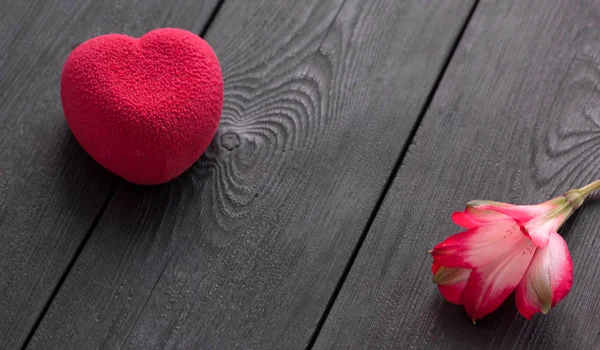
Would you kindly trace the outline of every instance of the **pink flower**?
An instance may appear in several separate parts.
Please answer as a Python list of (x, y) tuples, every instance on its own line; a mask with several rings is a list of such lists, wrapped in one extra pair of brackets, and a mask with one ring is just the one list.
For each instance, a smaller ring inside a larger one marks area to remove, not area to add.
[(444, 298), (452, 303), (463, 305), (468, 315), (474, 322), (497, 309), (510, 294), (515, 291), (517, 309), (525, 318), (529, 319), (538, 312), (546, 313), (568, 294), (573, 282), (573, 267), (567, 244), (556, 231), (582, 203), (589, 191), (584, 193), (579, 190), (572, 190), (564, 195), (537, 205), (516, 205), (487, 201), (469, 201), (464, 212), (457, 212), (452, 215), (452, 221), (468, 230), (452, 236), (434, 247), (430, 252), (434, 260), (432, 268), (434, 280)]

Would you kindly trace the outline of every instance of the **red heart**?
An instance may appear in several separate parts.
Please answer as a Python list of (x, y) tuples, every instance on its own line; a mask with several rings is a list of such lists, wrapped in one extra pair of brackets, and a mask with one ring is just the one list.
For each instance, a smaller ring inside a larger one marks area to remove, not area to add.
[(104, 35), (88, 40), (79, 46), (69, 55), (63, 69), (61, 80), (61, 97), (66, 120), (75, 137), (82, 146), (96, 161), (109, 170), (131, 182), (141, 184), (156, 184), (166, 182), (178, 176), (191, 166), (202, 155), (214, 136), (221, 116), (224, 95), (222, 75), (217, 57), (209, 45), (197, 35), (181, 29), (165, 28), (152, 31), (138, 39), (119, 34)]

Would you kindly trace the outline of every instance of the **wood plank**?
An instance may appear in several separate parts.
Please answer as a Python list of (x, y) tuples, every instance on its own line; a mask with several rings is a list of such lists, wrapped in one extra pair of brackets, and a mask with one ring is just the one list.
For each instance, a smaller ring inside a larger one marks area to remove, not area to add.
[(285, 348), (306, 345), (315, 329), (400, 152), (472, 3), (467, 1), (365, 1), (228, 0), (206, 36), (221, 60), (225, 78), (226, 98), (223, 119), (214, 143), (200, 163), (178, 180), (163, 186), (150, 188), (122, 185), (31, 342), (32, 347), (94, 348), (101, 344), (108, 347), (159, 348), (221, 348), (244, 347)]
[(22, 345), (77, 250), (91, 228), (96, 217), (114, 191), (117, 178), (101, 168), (79, 147), (67, 128), (60, 103), (59, 82), (63, 63), (72, 48), (88, 38), (110, 32), (120, 32), (138, 36), (158, 26), (177, 26), (199, 32), (218, 0), (140, 1), (49, 1), (20, 1), (1, 1), (0, 22), (0, 293), (0, 347), (17, 348)]
[(501, 1), (483, 0), (479, 5), (393, 184), (390, 189), (316, 343), (316, 348), (397, 348), (458, 349), (477, 348), (586, 349), (597, 348), (599, 340), (600, 297), (596, 292), (600, 286), (598, 223), (600, 203), (588, 202), (563, 232), (570, 248), (575, 266), (574, 286), (569, 296), (546, 316), (536, 315), (531, 322), (518, 315), (512, 297), (497, 311), (472, 325), (461, 307), (444, 302), (431, 279), (431, 258), (426, 252), (449, 235), (461, 230), (450, 221), (451, 212), (463, 210), (465, 202), (474, 199), (490, 199), (515, 203), (537, 203), (600, 177), (600, 138), (600, 1)]

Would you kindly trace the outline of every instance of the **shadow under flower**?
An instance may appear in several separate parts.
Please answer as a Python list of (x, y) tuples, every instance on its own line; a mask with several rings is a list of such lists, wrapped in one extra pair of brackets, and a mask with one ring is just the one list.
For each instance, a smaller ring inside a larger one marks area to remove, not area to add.
[(441, 347), (451, 349), (492, 349), (525, 348), (567, 348), (569, 341), (565, 335), (573, 334), (573, 324), (567, 320), (571, 314), (565, 309), (560, 310), (553, 315), (553, 310), (547, 315), (537, 314), (533, 316), (532, 320), (527, 320), (519, 314), (515, 306), (514, 292), (507, 299), (497, 310), (481, 319), (474, 325), (466, 314), (462, 306), (449, 303), (440, 296), (431, 299), (430, 307), (434, 318), (435, 329), (430, 332), (432, 339), (428, 342), (435, 348)]

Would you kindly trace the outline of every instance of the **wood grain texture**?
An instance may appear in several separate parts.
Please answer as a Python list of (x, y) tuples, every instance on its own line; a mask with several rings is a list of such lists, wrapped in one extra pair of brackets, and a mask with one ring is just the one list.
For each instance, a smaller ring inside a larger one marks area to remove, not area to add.
[(150, 189), (126, 184), (121, 186), (33, 338), (31, 348), (53, 347), (82, 348), (108, 347), (145, 348), (297, 348), (307, 344), (318, 323), (401, 150), (472, 3), (468, 1), (365, 1), (227, 0), (206, 37), (221, 59), (225, 80), (225, 109), (217, 137), (203, 159), (190, 171), (172, 183)]
[(102, 207), (114, 190), (117, 179), (90, 159), (72, 137), (64, 120), (59, 95), (60, 72), (65, 59), (72, 49), (83, 41), (97, 35), (113, 32), (120, 32), (138, 36), (153, 28), (165, 25), (178, 26), (198, 32), (209, 17), (217, 0), (153, 1), (45, 1), (0, 1), (0, 268), (0, 348), (16, 348), (21, 346)]
[(600, 1), (499, 1), (483, 0), (478, 6), (443, 80), (391, 187), (317, 341), (316, 348), (508, 349), (513, 348), (548, 349), (597, 349), (599, 341), (600, 297), (596, 292), (600, 287), (600, 233), (598, 229), (600, 202), (588, 202), (562, 231), (570, 248), (575, 267), (574, 285), (569, 296), (546, 316), (538, 315), (528, 322), (518, 314), (512, 297), (497, 311), (473, 325), (462, 308), (443, 301), (431, 278), (431, 258), (426, 251), (450, 235), (462, 230), (450, 221), (451, 212), (463, 210), (465, 202), (474, 199), (489, 199), (517, 203), (537, 203), (600, 177)]

